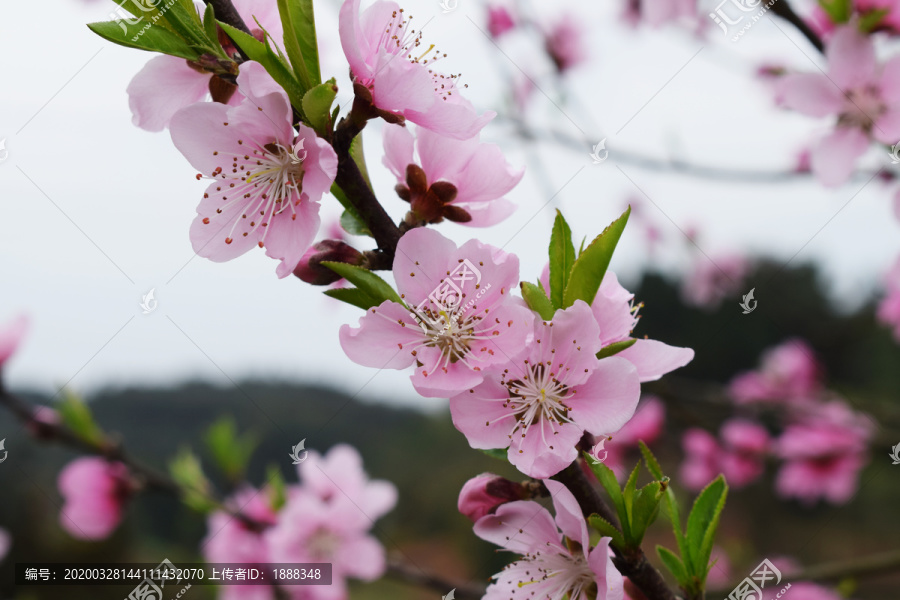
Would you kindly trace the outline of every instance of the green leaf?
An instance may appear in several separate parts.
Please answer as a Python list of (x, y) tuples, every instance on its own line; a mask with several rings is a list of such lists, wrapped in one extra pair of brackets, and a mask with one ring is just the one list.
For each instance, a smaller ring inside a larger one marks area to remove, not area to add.
[(614, 251), (627, 222), (631, 210), (630, 206), (623, 214), (590, 243), (586, 249), (579, 255), (574, 264), (563, 297), (563, 309), (571, 306), (578, 300), (583, 300), (589, 305), (593, 302), (611, 259)]
[(719, 475), (716, 479), (703, 489), (695, 501), (692, 509), (688, 517), (686, 532), (686, 540), (692, 575), (698, 577), (701, 582), (705, 580), (714, 537), (718, 524), (719, 518), (725, 503), (728, 487), (723, 476)]
[(63, 400), (58, 404), (57, 409), (63, 423), (76, 435), (82, 440), (90, 444), (99, 445), (104, 441), (104, 434), (94, 420), (90, 408), (75, 395), (66, 390)]
[(225, 32), (246, 55), (249, 59), (260, 63), (272, 77), (286, 92), (292, 105), (298, 109), (302, 109), (302, 99), (306, 89), (301, 86), (293, 72), (281, 56), (274, 51), (269, 44), (267, 39), (265, 43), (259, 41), (255, 38), (219, 20), (219, 24)]
[(403, 301), (395, 290), (377, 274), (364, 268), (350, 264), (330, 261), (324, 261), (320, 263), (340, 275), (379, 303), (388, 300), (404, 305)]
[(629, 538), (630, 532), (625, 503), (622, 492), (614, 473), (610, 468), (601, 463), (594, 464), (589, 460), (590, 456), (585, 453), (585, 457), (591, 469), (612, 500), (619, 518), (625, 540)]
[(681, 587), (688, 588), (690, 578), (684, 565), (680, 558), (671, 551), (660, 545), (656, 546), (657, 553), (663, 563), (676, 579)]
[(353, 159), (370, 189), (373, 189), (367, 169), (363, 146), (362, 132), (352, 140), (350, 150), (350, 155)]
[(632, 346), (637, 340), (633, 338), (612, 343), (602, 348), (596, 355), (599, 360), (616, 354)]
[(169, 469), (171, 476), (181, 490), (182, 500), (191, 508), (202, 513), (207, 513), (216, 508), (216, 504), (211, 499), (210, 493), (212, 486), (203, 471), (200, 461), (188, 447), (181, 449), (174, 459), (170, 462)]
[(637, 477), (640, 469), (640, 463), (638, 463), (632, 471), (627, 479), (626, 484), (623, 490), (623, 502), (625, 510), (625, 517), (621, 519), (629, 524), (626, 529), (631, 530), (630, 533), (634, 533), (632, 525), (633, 523), (633, 506), (634, 502)]
[(879, 9), (877, 10), (867, 11), (859, 17), (858, 24), (859, 30), (864, 33), (870, 33), (879, 26), (884, 18), (890, 11), (887, 9)]
[(308, 89), (321, 83), (316, 30), (312, 0), (277, 0), (278, 8), (281, 16), (284, 33), (284, 45), (294, 71)]
[[(190, 60), (197, 60), (201, 54), (176, 34), (163, 27), (155, 26), (142, 30), (143, 24), (132, 25), (124, 21), (117, 21), (90, 23), (86, 26), (96, 34), (110, 42), (126, 47), (153, 52), (157, 52)], [(126, 28), (123, 32), (122, 26)]]
[(551, 321), (555, 312), (550, 300), (542, 290), (537, 285), (522, 281), (520, 285), (523, 297), (530, 308), (539, 314), (544, 321)]
[(270, 465), (267, 470), (267, 487), (271, 509), (275, 512), (279, 511), (286, 503), (287, 499), (286, 485), (279, 468), (275, 465)]
[(575, 259), (575, 251), (572, 239), (572, 231), (561, 213), (558, 209), (552, 230), (549, 249), (549, 273), (550, 299), (555, 310), (563, 307), (563, 297)]
[(664, 478), (663, 482), (657, 481), (650, 483), (636, 491), (632, 512), (632, 519), (631, 526), (633, 538), (630, 542), (636, 547), (640, 546), (646, 531), (656, 518), (658, 514), (660, 502), (664, 494), (663, 487), (668, 485), (668, 478)]
[(508, 450), (504, 448), (505, 449), (478, 449), (483, 453), (493, 458), (501, 460), (508, 462)]
[(209, 40), (218, 40), (218, 30), (213, 5), (208, 3), (204, 12), (203, 21), (203, 25), (206, 36)]
[(334, 77), (328, 81), (311, 88), (305, 94), (302, 101), (303, 112), (310, 126), (322, 137), (326, 137), (332, 133), (331, 107), (338, 91)]
[(372, 237), (372, 233), (366, 224), (352, 212), (348, 210), (344, 210), (340, 218), (341, 227), (348, 233), (352, 235)]
[(819, 4), (828, 15), (831, 21), (837, 24), (847, 23), (852, 15), (853, 10), (851, 0), (820, 0)]
[[(680, 554), (689, 560), (687, 546), (682, 530), (679, 506), (677, 499), (671, 485), (667, 485), (665, 490), (666, 506), (671, 523), (673, 527), (673, 532), (677, 542)], [(640, 439), (639, 446), (647, 467), (653, 477), (659, 480), (669, 480), (665, 476), (656, 458), (644, 442)]]
[[(346, 212), (350, 214), (353, 218), (368, 229), (363, 220), (356, 209), (343, 191), (337, 184), (333, 184), (330, 191), (341, 204), (344, 208)], [(364, 235), (371, 235), (369, 232)]]
[(365, 310), (381, 305), (381, 301), (367, 294), (361, 290), (356, 288), (334, 288), (323, 291), (323, 293), (328, 296), (349, 304), (356, 306)]
[(236, 424), (232, 416), (224, 416), (213, 423), (207, 430), (204, 436), (205, 443), (217, 465), (231, 482), (236, 483), (242, 480), (248, 463), (258, 444), (257, 438), (254, 434), (238, 435)]
[(626, 545), (623, 535), (620, 530), (597, 514), (591, 514), (588, 519), (589, 524), (603, 536), (612, 538), (612, 546), (622, 551)]

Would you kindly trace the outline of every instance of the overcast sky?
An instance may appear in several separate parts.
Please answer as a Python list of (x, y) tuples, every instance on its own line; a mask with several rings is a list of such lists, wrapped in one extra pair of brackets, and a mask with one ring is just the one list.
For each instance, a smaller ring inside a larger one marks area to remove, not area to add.
[[(108, 44), (88, 31), (83, 23), (106, 18), (112, 3), (67, 0), (37, 14), (31, 3), (4, 3), (0, 11), (0, 77), (5, 83), (0, 100), (0, 134), (10, 154), (0, 167), (3, 233), (0, 237), (0, 321), (25, 311), (32, 318), (32, 331), (6, 374), (12, 385), (53, 392), (65, 383), (81, 392), (122, 385), (170, 385), (196, 378), (224, 384), (251, 376), (329, 383), (363, 397), (443, 407), (445, 401), (418, 399), (403, 373), (376, 371), (353, 364), (342, 355), (337, 336), (339, 324), (357, 321), (361, 311), (332, 301), (295, 279), (277, 280), (274, 261), (255, 251), (224, 265), (194, 257), (187, 232), (205, 185), (164, 133), (150, 134), (132, 126), (125, 88), (150, 55)], [(502, 123), (489, 125), (482, 137), (503, 145), (512, 163), (529, 167), (525, 179), (510, 196), (520, 208), (502, 225), (481, 231), (447, 223), (439, 230), (460, 242), (473, 236), (521, 255), (524, 278), (534, 279), (543, 265), (554, 208), (562, 208), (579, 236), (596, 234), (622, 211), (629, 197), (643, 197), (644, 210), (662, 229), (667, 242), (653, 260), (658, 268), (677, 274), (689, 261), (681, 231), (698, 225), (702, 249), (709, 255), (735, 250), (800, 261), (823, 263), (836, 295), (853, 304), (869, 294), (900, 248), (890, 202), (893, 190), (863, 177), (829, 191), (809, 180), (783, 183), (711, 181), (643, 168), (617, 159), (617, 151), (735, 170), (789, 170), (799, 149), (825, 131), (828, 123), (772, 110), (769, 92), (752, 74), (767, 59), (809, 71), (819, 56), (788, 25), (763, 18), (736, 44), (712, 30), (705, 41), (677, 28), (633, 30), (620, 23), (618, 2), (554, 2), (544, 15), (551, 22), (569, 7), (589, 28), (590, 62), (569, 75), (565, 88), (548, 83), (549, 65), (525, 35), (504, 41), (501, 52), (478, 30), (485, 25), (481, 4), (459, 0), (457, 9), (444, 15), (437, 1), (407, 3), (427, 40), (449, 54), (442, 70), (463, 73), (468, 96), (480, 109), (502, 110), (509, 77), (521, 68), (540, 84), (528, 117), (537, 128), (552, 128), (585, 141), (578, 152), (547, 143), (536, 149), (510, 136)], [(348, 98), (347, 68), (338, 44), (335, 3), (316, 3), (324, 76), (337, 75), (343, 102)], [(405, 207), (392, 192), (394, 182), (380, 162), (379, 126), (366, 128), (366, 152), (376, 191), (398, 220)], [(638, 229), (629, 227), (612, 264), (628, 283), (650, 260)], [(589, 146), (606, 137), (608, 161), (592, 165)], [(890, 162), (885, 152), (873, 149), (866, 164), (872, 171)], [(159, 309), (142, 315), (140, 300), (154, 288)], [(326, 196), (324, 214), (338, 216), (337, 202)]]

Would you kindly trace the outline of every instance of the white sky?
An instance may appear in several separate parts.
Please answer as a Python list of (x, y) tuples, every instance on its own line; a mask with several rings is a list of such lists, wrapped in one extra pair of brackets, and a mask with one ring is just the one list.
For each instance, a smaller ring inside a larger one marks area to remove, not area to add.
[[(68, 0), (38, 14), (29, 3), (4, 3), (0, 11), (0, 81), (0, 139), (6, 138), (10, 157), (0, 165), (0, 197), (3, 231), (0, 235), (0, 321), (24, 311), (32, 317), (32, 331), (7, 372), (11, 384), (53, 391), (66, 382), (77, 391), (132, 384), (169, 385), (195, 377), (224, 384), (250, 376), (330, 383), (353, 393), (400, 402), (441, 405), (443, 401), (418, 399), (402, 372), (377, 372), (351, 363), (339, 349), (338, 325), (356, 321), (361, 311), (335, 303), (296, 279), (277, 280), (274, 261), (256, 251), (225, 265), (194, 258), (187, 232), (205, 185), (164, 134), (150, 134), (132, 126), (124, 88), (150, 55), (110, 45), (88, 31), (83, 22), (105, 19), (112, 3)], [(794, 260), (822, 262), (837, 295), (849, 303), (861, 301), (900, 250), (890, 199), (892, 191), (876, 180), (862, 189), (865, 177), (829, 191), (808, 180), (772, 185), (699, 180), (617, 163), (616, 150), (733, 169), (788, 169), (800, 147), (825, 130), (828, 123), (772, 110), (768, 90), (751, 76), (760, 62), (769, 58), (809, 71), (815, 51), (783, 22), (788, 38), (765, 17), (735, 45), (713, 30), (705, 42), (677, 28), (635, 31), (620, 24), (617, 2), (571, 2), (544, 7), (550, 21), (570, 6), (590, 28), (591, 61), (569, 77), (567, 118), (539, 91), (530, 116), (536, 127), (552, 127), (586, 140), (582, 152), (545, 145), (536, 155), (499, 126), (490, 125), (482, 137), (504, 146), (512, 163), (530, 167), (525, 180), (510, 196), (521, 208), (504, 224), (482, 232), (449, 223), (440, 230), (460, 242), (475, 236), (521, 255), (524, 278), (534, 279), (544, 263), (553, 209), (561, 206), (578, 235), (594, 235), (623, 210), (627, 198), (639, 194), (625, 173), (654, 201), (643, 208), (667, 235), (663, 256), (655, 259), (657, 267), (676, 272), (688, 263), (679, 229), (700, 225), (702, 249), (711, 255), (731, 248), (788, 259), (834, 217)], [(459, 0), (458, 9), (443, 15), (437, 0), (405, 4), (425, 30), (425, 39), (449, 54), (443, 70), (463, 73), (468, 97), (482, 109), (498, 109), (514, 62), (536, 77), (548, 71), (539, 51), (523, 38), (506, 40), (503, 55), (473, 26), (485, 22), (480, 4)], [(337, 75), (342, 99), (348, 99), (347, 69), (337, 41), (335, 3), (317, 4), (324, 76)], [(394, 181), (380, 164), (378, 126), (366, 130), (366, 150), (378, 194), (399, 220), (405, 207), (392, 193)], [(612, 266), (629, 280), (649, 261), (637, 227), (629, 227)], [(588, 146), (606, 137), (611, 158), (601, 165), (591, 165)], [(140, 297), (154, 287), (160, 307), (151, 315), (141, 315)], [(872, 149), (868, 165), (875, 169), (890, 162), (885, 152)], [(538, 78), (540, 87), (557, 102), (562, 92)], [(536, 178), (534, 156), (541, 158), (548, 182)], [(338, 215), (336, 200), (325, 198), (325, 215)], [(572, 180), (548, 206), (547, 200)]]

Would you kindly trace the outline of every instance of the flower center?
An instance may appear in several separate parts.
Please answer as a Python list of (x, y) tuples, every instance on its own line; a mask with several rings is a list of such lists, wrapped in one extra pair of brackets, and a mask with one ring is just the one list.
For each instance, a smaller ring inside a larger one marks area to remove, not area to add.
[(339, 548), (342, 540), (334, 533), (325, 529), (318, 529), (310, 538), (307, 543), (306, 549), (313, 558), (320, 560), (330, 560)]
[(539, 551), (522, 557), (521, 562), (530, 563), (536, 573), (531, 575), (531, 568), (524, 572), (532, 576), (527, 580), (519, 581), (519, 586), (523, 587), (535, 583), (552, 583), (552, 586), (545, 586), (546, 598), (550, 600), (561, 600), (567, 597), (571, 599), (580, 599), (584, 593), (589, 597), (596, 597), (596, 587), (595, 574), (587, 563), (582, 551), (573, 554), (564, 549), (553, 546), (551, 553), (546, 554)]
[(855, 127), (870, 131), (874, 123), (886, 110), (879, 90), (876, 86), (869, 85), (849, 91), (846, 96), (845, 110), (839, 117), (839, 125)]

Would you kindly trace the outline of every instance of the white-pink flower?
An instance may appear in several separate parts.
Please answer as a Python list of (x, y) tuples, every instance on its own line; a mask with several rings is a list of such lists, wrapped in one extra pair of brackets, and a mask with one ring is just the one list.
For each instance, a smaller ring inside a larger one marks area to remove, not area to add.
[(565, 73), (587, 60), (588, 54), (585, 38), (585, 30), (581, 22), (571, 15), (567, 14), (551, 26), (545, 34), (544, 43), (545, 49), (559, 73)]
[(0, 370), (16, 351), (22, 340), (27, 332), (29, 324), (28, 317), (21, 315), (4, 325), (0, 332)]
[(521, 556), (495, 575), (484, 596), (484, 600), (506, 600), (517, 597), (525, 589), (527, 597), (536, 598), (583, 600), (622, 600), (624, 596), (623, 578), (612, 563), (609, 548), (611, 538), (602, 537), (592, 546), (585, 520), (574, 496), (561, 483), (548, 479), (543, 482), (550, 491), (556, 515), (555, 519), (546, 508), (533, 501), (515, 501), (500, 506), (494, 514), (484, 516), (475, 523), (474, 533), (483, 539)]
[(389, 300), (371, 309), (360, 319), (358, 329), (345, 324), (340, 331), (340, 344), (350, 359), (361, 365), (377, 368), (404, 369), (416, 365), (411, 380), (416, 390), (425, 397), (445, 397), (482, 383), (485, 370), (505, 363), (524, 350), (532, 330), (533, 313), (515, 301), (510, 293), (518, 284), (519, 258), (473, 239), (459, 247), (433, 229), (418, 228), (406, 233), (398, 243), (393, 271), (398, 290), (406, 306)]
[(126, 466), (118, 462), (109, 462), (104, 459), (95, 457), (84, 457), (70, 462), (60, 473), (58, 479), (58, 488), (65, 501), (60, 514), (60, 525), (72, 536), (80, 539), (97, 540), (107, 538), (120, 523), (125, 505), (134, 490)]
[(411, 20), (394, 1), (378, 0), (360, 14), (360, 0), (345, 0), (340, 10), (339, 27), (342, 46), (350, 67), (354, 82), (367, 89), (376, 108), (415, 123), (443, 135), (459, 139), (467, 139), (476, 135), (495, 115), (492, 111), (479, 116), (470, 103), (461, 96), (457, 85), (458, 75), (443, 75), (433, 70), (433, 65), (442, 56), (433, 46), (422, 48), (421, 35), (412, 28)]
[(493, 225), (507, 218), (516, 209), (512, 202), (503, 197), (517, 185), (524, 174), (524, 169), (515, 169), (508, 163), (497, 145), (480, 142), (477, 135), (466, 140), (455, 140), (437, 134), (427, 129), (388, 125), (383, 133), (384, 163), (398, 179), (397, 191), (403, 200), (409, 202), (412, 215), (417, 222), (436, 223), (446, 219), (466, 225), (480, 227)]
[[(203, 101), (211, 95), (214, 100), (233, 105), (238, 104), (244, 96), (232, 84), (213, 74), (198, 63), (167, 55), (160, 55), (150, 60), (134, 77), (127, 88), (134, 125), (148, 131), (161, 131), (167, 127), (176, 112), (194, 103)], [(258, 39), (263, 39), (264, 35), (257, 24), (257, 19), (277, 43), (282, 44), (282, 27), (276, 4), (273, 0), (234, 0), (234, 5), (239, 14)], [(231, 44), (226, 44), (226, 50), (235, 51)], [(198, 7), (202, 14), (203, 5)]]
[(191, 240), (196, 253), (217, 262), (229, 261), (256, 246), (266, 249), (266, 254), (281, 261), (275, 272), (280, 278), (290, 275), (312, 243), (320, 224), (319, 199), (331, 188), (337, 169), (337, 157), (333, 149), (311, 129), (301, 124), (296, 135), (293, 126), (293, 111), (286, 94), (258, 62), (243, 63), (238, 83), (246, 97), (238, 106), (230, 107), (216, 103), (197, 103), (181, 110), (173, 117), (170, 128), (174, 144), (202, 175), (213, 179), (197, 209), (198, 214), (191, 227)]
[(547, 478), (557, 473), (575, 460), (578, 454), (576, 445), (585, 432), (600, 436), (618, 431), (632, 416), (639, 400), (640, 384), (636, 367), (626, 359), (616, 356), (600, 360), (595, 356), (601, 348), (600, 329), (587, 304), (579, 300), (570, 308), (556, 312), (551, 322), (536, 320), (533, 327), (534, 342), (529, 344), (524, 354), (506, 363), (502, 371), (487, 374), (483, 383), (451, 398), (450, 406), (453, 423), (466, 437), (473, 448), (487, 449), (508, 448), (509, 461), (527, 475), (537, 478)]
[(725, 422), (720, 429), (721, 442), (705, 430), (694, 428), (687, 430), (681, 440), (686, 457), (680, 468), (682, 482), (689, 490), (701, 490), (720, 473), (724, 474), (729, 485), (736, 489), (744, 487), (756, 480), (764, 473), (765, 459), (771, 444), (770, 437), (766, 429), (757, 422), (736, 418)]
[(739, 405), (757, 402), (778, 402), (794, 404), (804, 404), (815, 398), (822, 390), (821, 377), (822, 369), (816, 360), (812, 349), (804, 340), (793, 338), (765, 351), (762, 356), (759, 370), (738, 374), (729, 384), (729, 393)]
[(886, 144), (895, 144), (900, 137), (900, 56), (896, 56), (881, 65), (877, 61), (872, 38), (859, 31), (855, 22), (837, 29), (827, 45), (826, 52), (828, 63), (827, 73), (786, 74), (780, 81), (778, 95), (780, 102), (787, 107), (813, 117), (836, 117), (835, 129), (811, 149), (811, 168), (823, 184), (833, 186), (843, 183), (854, 172), (856, 160), (868, 149), (871, 138)]

